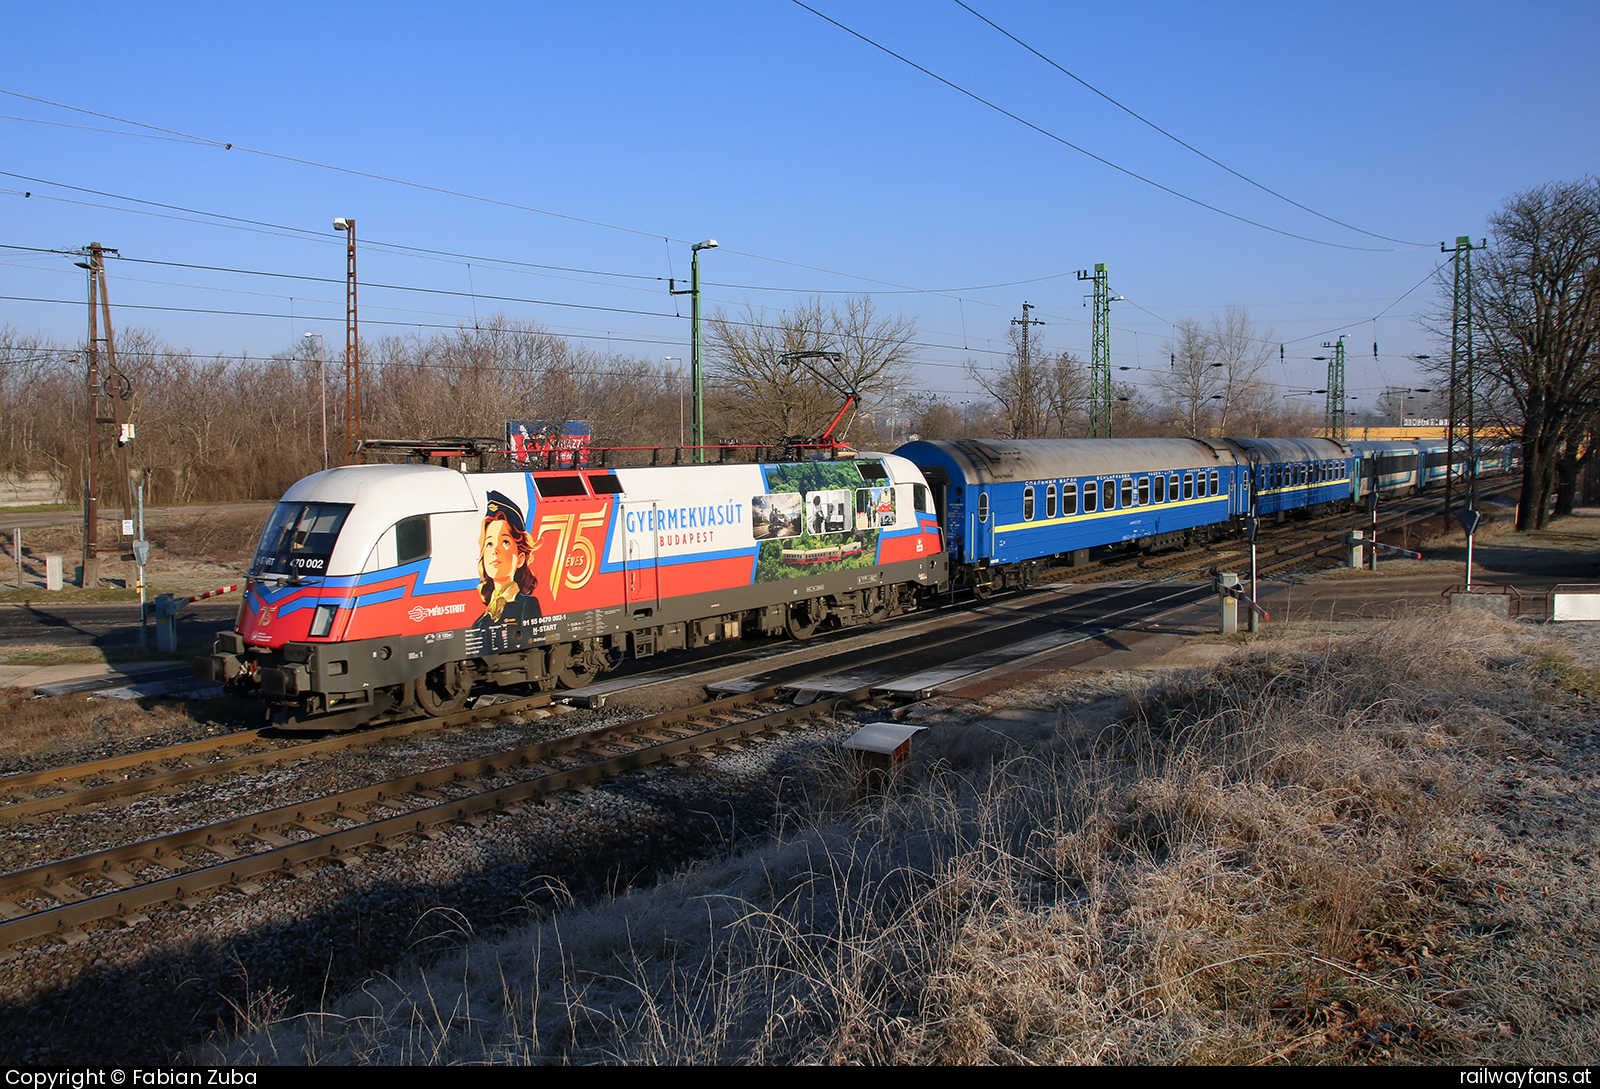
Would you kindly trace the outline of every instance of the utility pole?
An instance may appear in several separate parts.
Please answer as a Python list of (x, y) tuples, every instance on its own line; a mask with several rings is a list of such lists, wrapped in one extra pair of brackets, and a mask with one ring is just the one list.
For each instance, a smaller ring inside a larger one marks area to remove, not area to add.
[(362, 436), (357, 309), (357, 275), (355, 219), (340, 217), (333, 221), (334, 229), (345, 234), (347, 239), (347, 251), (346, 380), (346, 444), (345, 465), (351, 465), (365, 460), (360, 448)]
[[(90, 260), (74, 264), (88, 271), (88, 333), (86, 349), (86, 378), (87, 408), (86, 425), (87, 459), (83, 509), (82, 571), (79, 582), (80, 588), (92, 588), (98, 584), (100, 547), (98, 537), (100, 470), (100, 426), (108, 424), (116, 427), (124, 506), (123, 533), (118, 536), (131, 538), (132, 496), (127, 444), (133, 437), (133, 426), (126, 418), (132, 385), (117, 366), (104, 265), (104, 254), (119, 251), (105, 248), (96, 242), (83, 251)], [(106, 367), (104, 379), (100, 372), (100, 344), (105, 343)], [(103, 414), (102, 397), (110, 401), (110, 415)], [(103, 319), (104, 337), (99, 336), (98, 324)]]
[(1334, 355), (1329, 357), (1325, 417), (1325, 435), (1330, 439), (1345, 440), (1347, 433), (1345, 382), (1345, 336), (1341, 335), (1334, 343), (1324, 342), (1322, 347), (1334, 349)]
[[(1444, 497), (1444, 513), (1447, 520), (1450, 516), (1454, 478), (1454, 450), (1463, 400), (1467, 419), (1469, 482), (1467, 503), (1469, 511), (1475, 509), (1475, 475), (1472, 455), (1474, 426), (1473, 395), (1471, 289), (1470, 253), (1474, 248), (1469, 236), (1458, 236), (1452, 249), (1441, 242), (1441, 253), (1453, 253), (1454, 271), (1454, 287), (1452, 313), (1452, 341), (1450, 363), (1447, 420), (1447, 468)], [(1465, 393), (1464, 398), (1460, 387), (1462, 371), (1465, 376)]]
[(1019, 438), (1031, 438), (1030, 414), (1033, 410), (1033, 400), (1036, 395), (1029, 346), (1029, 325), (1042, 325), (1046, 323), (1029, 317), (1029, 313), (1034, 307), (1025, 301), (1022, 308), (1022, 319), (1011, 319), (1012, 326), (1021, 326), (1020, 364), (1020, 381), (1016, 396), (1018, 402), (1013, 423), (1013, 435)]
[(1111, 299), (1109, 292), (1107, 267), (1105, 263), (1097, 263), (1092, 274), (1085, 270), (1079, 270), (1076, 277), (1081, 281), (1093, 280), (1093, 314), (1090, 371), (1089, 430), (1091, 438), (1112, 438), (1112, 396), (1109, 339), (1109, 306)]
[(316, 340), (321, 408), (322, 468), (327, 471), (329, 463), (327, 437), (326, 372), (325, 346), (322, 333), (307, 332), (303, 335), (308, 346), (312, 339)]
[(708, 239), (691, 246), (691, 286), (686, 292), (676, 289), (674, 280), (669, 279), (669, 293), (675, 295), (689, 294), (691, 298), (692, 343), (691, 348), (691, 377), (693, 389), (692, 420), (692, 433), (695, 463), (703, 463), (705, 454), (703, 358), (702, 354), (700, 286), (698, 258), (700, 250), (718, 248), (716, 239)]

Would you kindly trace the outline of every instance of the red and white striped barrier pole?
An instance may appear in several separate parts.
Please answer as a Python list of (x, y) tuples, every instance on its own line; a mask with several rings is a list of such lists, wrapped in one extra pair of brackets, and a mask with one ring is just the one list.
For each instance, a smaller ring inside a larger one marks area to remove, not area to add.
[(191, 603), (200, 600), (232, 592), (238, 589), (238, 584), (228, 586), (212, 590), (196, 595), (188, 597), (186, 600)]

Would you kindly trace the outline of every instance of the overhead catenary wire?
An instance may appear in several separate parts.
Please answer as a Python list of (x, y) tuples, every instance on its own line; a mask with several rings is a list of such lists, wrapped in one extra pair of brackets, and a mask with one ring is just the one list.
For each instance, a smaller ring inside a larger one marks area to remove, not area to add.
[[(659, 231), (638, 229), (468, 193), (376, 173), (253, 148), (212, 138), (204, 137), (18, 92), (0, 87), (0, 93), (49, 106), (151, 130), (168, 136), (227, 151), (237, 150), (242, 152), (475, 201), (653, 238), (660, 237), (686, 245), (692, 244), (687, 239), (677, 238)], [(935, 294), (942, 294), (853, 273), (843, 272), (723, 246), (723, 252), (744, 257), (881, 285), (901, 290)], [(329, 240), (318, 237), (318, 241), (332, 244)], [(316, 237), (313, 232), (304, 232), (309, 236)]]
[[(326, 317), (242, 311), (221, 309), (118, 302), (119, 309), (125, 309), (281, 320), (293, 319), (302, 322), (343, 322), (343, 317)], [(444, 329), (464, 331), (471, 328), (471, 318), (467, 315), (449, 315), (458, 319), (452, 324), (394, 320), (364, 320), (363, 324), (410, 328)], [(0, 295), (0, 301), (22, 302), (57, 305), (82, 306), (82, 300)], [(682, 344), (680, 339), (624, 337), (607, 334), (607, 338), (623, 342), (668, 345)], [(964, 370), (966, 365), (917, 360), (915, 366)], [(909, 347), (959, 350), (956, 346), (926, 342), (907, 342)], [(742, 327), (769, 330), (780, 327), (759, 323), (729, 321)], [(970, 349), (987, 354), (1003, 356), (1008, 352), (983, 349)], [(445, 294), (466, 295), (439, 289), (414, 289)], [(608, 308), (584, 307), (603, 310)]]
[[(222, 220), (224, 225), (257, 233), (266, 233), (289, 237), (304, 238), (326, 245), (339, 244), (318, 231), (202, 210), (113, 193), (0, 170), (0, 176), (10, 177), (43, 185), (51, 185), (77, 192), (161, 208), (171, 212), (179, 212)], [(519, 266), (528, 269), (559, 270), (595, 276), (632, 278), (659, 282), (662, 278), (645, 274), (617, 273), (560, 266), (542, 265), (530, 262), (432, 249), (376, 240), (366, 242), (370, 246), (425, 255), (437, 259), (465, 262), (475, 260), (489, 264)], [(958, 296), (946, 294), (946, 290), (903, 288), (903, 292), (936, 295), (952, 298), (959, 303), (970, 301), (977, 305), (1009, 310), (1008, 305), (984, 300), (963, 299)], [(735, 289), (792, 291), (797, 294), (818, 294), (818, 291), (780, 288), (760, 288), (753, 285), (732, 285), (708, 284), (708, 286), (727, 286)], [(1041, 310), (1042, 314), (1055, 320), (1084, 326), (1090, 323), (1078, 317)], [(1300, 337), (1294, 340), (1305, 340), (1350, 328), (1354, 324), (1370, 320), (1364, 318), (1359, 321)], [(1381, 316), (1418, 287), (1422, 286), (1438, 267), (1433, 270), (1408, 292), (1382, 311), (1376, 316)], [(1027, 283), (1057, 278), (1070, 274), (1053, 274), (1049, 276), (1005, 284), (983, 286), (1014, 286), (1018, 283)], [(96, 207), (104, 207), (116, 210), (155, 215), (161, 218), (182, 218), (159, 213), (142, 212), (138, 209), (116, 209), (112, 206), (90, 205)], [(1169, 320), (1155, 314), (1137, 303), (1132, 303), (1136, 308), (1165, 323)], [(87, 203), (43, 194), (36, 194), (44, 198), (71, 203)], [(618, 312), (644, 314), (651, 312), (629, 310), (625, 308), (613, 308)], [(1115, 331), (1134, 333), (1138, 331), (1129, 328), (1113, 327)], [(54, 252), (67, 253), (76, 251), (53, 251), (40, 248), (31, 252)], [(951, 291), (968, 290), (980, 290), (984, 287), (947, 289)], [(292, 276), (298, 274), (270, 273), (259, 273), (263, 275)], [(627, 289), (627, 285), (601, 284), (605, 286)], [(869, 291), (858, 291), (851, 294), (876, 294)], [(189, 222), (204, 223), (208, 220), (183, 220)], [(565, 305), (580, 306), (584, 304), (564, 304), (552, 303), (549, 305)], [(517, 267), (504, 271), (521, 271)], [(301, 277), (305, 279), (320, 279), (313, 277)], [(324, 282), (341, 282), (333, 279)], [(849, 275), (840, 273), (830, 273), (837, 275)], [(726, 252), (740, 252), (730, 249)], [(531, 302), (536, 300), (517, 300)]]
[[(1398, 252), (1394, 249), (1353, 245), (1320, 239), (1271, 226), (1227, 210), (1191, 196), (1103, 157), (973, 92), (809, 6), (801, 0), (790, 0), (795, 4), (854, 37), (950, 88), (1038, 133), (1111, 169), (1182, 200), (1239, 222), (1286, 237), (1326, 247), (1367, 252)], [(1422, 247), (1408, 244), (1402, 249), (1414, 249)]]
[[(188, 262), (165, 261), (148, 258), (119, 257), (120, 260), (163, 266), (333, 284), (341, 282), (334, 278), (259, 270), (239, 269)], [(434, 311), (421, 311), (373, 304), (373, 309), (394, 313), (410, 313), (455, 319), (455, 325), (434, 322), (410, 321), (374, 321), (378, 326), (421, 329), (463, 329), (471, 320), (467, 316)], [(622, 343), (672, 346), (679, 342), (674, 338), (656, 338), (640, 336), (619, 336), (611, 331), (567, 329), (570, 335), (575, 335), (582, 339), (600, 339)], [(277, 319), (296, 317), (303, 321), (330, 321), (335, 319), (186, 307), (135, 306), (134, 308), (194, 313), (212, 313), (228, 316), (243, 316)], [(650, 317), (666, 317), (671, 315), (646, 311), (631, 311), (621, 308), (594, 307), (589, 304), (565, 304), (548, 300), (525, 299), (513, 296), (488, 296), (493, 301), (542, 305), (569, 306)], [(460, 297), (469, 294), (451, 290), (398, 284), (371, 284), (376, 288)], [(77, 256), (77, 251), (32, 247), (0, 243), (0, 247), (44, 255)], [(957, 351), (957, 345), (922, 341), (915, 341), (908, 346), (938, 350)], [(965, 370), (966, 365), (919, 360), (916, 365), (929, 368)], [(961, 350), (994, 356), (1003, 356), (1009, 353), (991, 348), (972, 349), (964, 336)], [(725, 318), (728, 324), (749, 328), (772, 329), (776, 326), (765, 322), (748, 322)], [(1379, 312), (1380, 317), (1427, 281), (1431, 273)], [(21, 297), (9, 297), (17, 301), (51, 302), (66, 305), (77, 305), (71, 300), (25, 299)], [(1137, 308), (1165, 323), (1165, 319), (1135, 302)], [(285, 298), (289, 296), (264, 293), (243, 292), (264, 297)], [(1327, 334), (1317, 333), (1294, 339), (1304, 340)], [(301, 301), (320, 301), (331, 306), (332, 300), (305, 300), (302, 295)], [(1371, 319), (1363, 318), (1349, 324), (1354, 325)], [(172, 285), (193, 288), (199, 285)], [(982, 371), (991, 372), (994, 368), (984, 367)], [(212, 290), (232, 290), (215, 288), (200, 288)], [(1137, 335), (1138, 330), (1124, 330)], [(1140, 367), (1127, 370), (1147, 370)]]
[(1366, 230), (1318, 211), (1287, 196), (1261, 183), (1230, 167), (1165, 129), (1094, 86), (974, 9), (962, 0), (953, 0), (956, 4), (998, 32), (1093, 93), (1157, 132), (1242, 181), (1274, 197), (1321, 219), (1360, 234), (1412, 248), (1421, 248), (1430, 244), (1406, 241)]
[[(0, 170), (0, 176), (166, 210), (159, 212), (88, 202), (47, 194), (4, 189), (0, 192), (116, 211), (284, 237), (307, 239), (325, 245), (339, 245), (322, 232), (181, 206)], [(705, 282), (705, 286), (723, 287), (738, 290), (768, 290), (805, 295), (828, 294), (924, 294), (1001, 309), (1009, 309), (1009, 305), (980, 299), (961, 299), (950, 292), (1013, 286), (1067, 277), (1074, 273), (1059, 273), (1007, 283), (950, 289), (917, 288), (753, 254), (724, 246), (722, 252), (888, 286), (890, 291), (798, 288)], [(645, 274), (603, 271), (542, 264), (506, 258), (467, 254), (370, 239), (363, 241), (363, 246), (458, 263), (472, 261), (501, 267), (502, 271), (546, 270), (532, 273), (543, 276), (558, 271), (593, 276), (665, 282), (667, 278)], [(212, 224), (209, 219), (190, 219), (185, 216), (200, 216), (224, 221)], [(603, 286), (627, 289), (627, 285), (607, 284)]]

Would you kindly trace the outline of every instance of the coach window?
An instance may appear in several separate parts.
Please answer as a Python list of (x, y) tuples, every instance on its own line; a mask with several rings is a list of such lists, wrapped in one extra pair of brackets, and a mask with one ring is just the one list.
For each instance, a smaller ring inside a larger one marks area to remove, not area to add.
[(990, 505), (989, 500), (989, 496), (987, 492), (981, 492), (979, 497), (978, 506), (978, 521), (981, 523), (986, 523), (988, 519)]
[(1108, 479), (1101, 482), (1101, 504), (1102, 510), (1110, 510), (1115, 509), (1116, 497), (1116, 481)]
[(1133, 501), (1134, 491), (1134, 484), (1132, 478), (1124, 478), (1121, 482), (1121, 507), (1125, 509), (1130, 508), (1134, 505)]
[(1183, 478), (1183, 498), (1186, 500), (1194, 498), (1193, 474), (1185, 474)]
[(1097, 509), (1098, 487), (1092, 480), (1084, 483), (1082, 490), (1083, 512), (1092, 513)]
[(1033, 521), (1035, 512), (1035, 489), (1032, 485), (1024, 488), (1023, 503), (1023, 517), (1024, 521)]
[(1055, 484), (1049, 484), (1046, 489), (1046, 519), (1053, 518), (1056, 516), (1057, 504), (1057, 489)]
[(1160, 504), (1166, 503), (1166, 477), (1163, 475), (1159, 475), (1154, 478), (1155, 490), (1155, 503)]
[(1073, 515), (1077, 513), (1078, 501), (1078, 485), (1074, 482), (1067, 482), (1062, 485), (1061, 500), (1061, 510), (1063, 515)]
[(1212, 470), (1210, 474), (1210, 491), (1213, 496), (1219, 494), (1220, 473), (1219, 470)]
[(1138, 492), (1138, 503), (1142, 506), (1149, 505), (1151, 500), (1150, 489), (1150, 477), (1143, 477), (1139, 479)]
[(1179, 501), (1180, 495), (1180, 478), (1177, 474), (1173, 474), (1168, 479), (1168, 501), (1175, 502)]

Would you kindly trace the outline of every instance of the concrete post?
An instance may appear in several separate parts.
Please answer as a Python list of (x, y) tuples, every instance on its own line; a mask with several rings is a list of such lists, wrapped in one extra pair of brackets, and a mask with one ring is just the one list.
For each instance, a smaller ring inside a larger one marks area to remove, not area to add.
[(1351, 530), (1347, 537), (1346, 542), (1348, 547), (1347, 566), (1352, 569), (1360, 569), (1363, 565), (1363, 556), (1365, 536), (1363, 530)]
[(64, 582), (63, 573), (63, 557), (59, 555), (46, 555), (46, 589), (52, 591), (59, 591), (63, 589)]
[(1239, 577), (1235, 572), (1220, 572), (1217, 582), (1219, 591), (1220, 609), (1220, 633), (1225, 634), (1235, 634), (1238, 630), (1238, 600), (1235, 592), (1239, 589)]
[(177, 649), (176, 617), (181, 603), (169, 593), (157, 596), (152, 603), (157, 641), (157, 651), (163, 653), (174, 653)]

